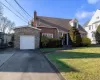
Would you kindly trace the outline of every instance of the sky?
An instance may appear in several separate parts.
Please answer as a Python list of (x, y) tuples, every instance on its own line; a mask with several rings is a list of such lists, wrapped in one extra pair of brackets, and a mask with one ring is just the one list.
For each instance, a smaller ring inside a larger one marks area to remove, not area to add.
[[(37, 11), (37, 15), (39, 16), (43, 16), (54, 17), (59, 18), (72, 19), (77, 18), (80, 24), (82, 25), (91, 18), (97, 9), (100, 9), (100, 0), (17, 0), (20, 5), (31, 15), (31, 17), (29, 16), (20, 9), (18, 5), (13, 1), (15, 0), (7, 0), (10, 4), (9, 6), (5, 1), (5, 0), (0, 0), (3, 3), (8, 7), (15, 13), (21, 17), (16, 11), (16, 10), (21, 13), (24, 17), (24, 19), (22, 16), (22, 19), (18, 18), (16, 15), (11, 12), (6, 8), (3, 6), (4, 7), (4, 11), (3, 12), (5, 17), (6, 17), (12, 21), (14, 21), (16, 25), (16, 26), (20, 26), (27, 25), (28, 23), (28, 21), (32, 20), (34, 12), (35, 9)], [(12, 6), (14, 7), (11, 7)], [(23, 19), (25, 20), (22, 20)]]

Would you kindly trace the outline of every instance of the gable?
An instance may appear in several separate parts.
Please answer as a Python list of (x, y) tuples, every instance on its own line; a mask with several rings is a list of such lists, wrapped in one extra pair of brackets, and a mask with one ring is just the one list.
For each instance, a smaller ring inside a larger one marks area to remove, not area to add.
[(96, 22), (100, 21), (100, 10), (97, 10), (92, 17), (88, 25), (91, 25)]

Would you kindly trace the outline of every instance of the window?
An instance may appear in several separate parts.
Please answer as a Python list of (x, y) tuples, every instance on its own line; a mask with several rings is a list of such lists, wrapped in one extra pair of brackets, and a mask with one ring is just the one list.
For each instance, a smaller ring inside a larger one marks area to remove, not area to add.
[(99, 24), (95, 24), (95, 28), (97, 29), (98, 25)]
[(77, 27), (77, 22), (74, 22), (74, 26)]
[(53, 38), (53, 34), (49, 33), (42, 33), (42, 36), (45, 36), (49, 38)]
[(95, 32), (92, 32), (92, 37), (95, 37)]
[(62, 36), (63, 36), (63, 32), (59, 32), (59, 35)]
[(89, 26), (89, 30), (91, 30), (91, 26)]
[(97, 16), (96, 19), (99, 19), (99, 16)]

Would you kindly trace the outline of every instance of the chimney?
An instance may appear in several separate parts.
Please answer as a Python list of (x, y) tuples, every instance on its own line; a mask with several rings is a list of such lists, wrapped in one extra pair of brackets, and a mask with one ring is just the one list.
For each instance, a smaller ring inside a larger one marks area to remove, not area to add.
[(34, 27), (38, 26), (37, 25), (37, 21), (36, 23), (37, 17), (37, 13), (38, 12), (34, 11)]

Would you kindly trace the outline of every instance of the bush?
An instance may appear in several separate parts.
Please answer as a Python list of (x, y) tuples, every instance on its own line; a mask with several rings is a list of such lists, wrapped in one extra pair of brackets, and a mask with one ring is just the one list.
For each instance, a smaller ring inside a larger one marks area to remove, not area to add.
[(41, 36), (40, 43), (40, 47), (44, 47), (43, 48), (47, 47), (48, 41), (49, 43), (49, 38), (48, 38), (45, 36)]
[(72, 42), (72, 46), (77, 47), (77, 46), (81, 46), (82, 42), (82, 39), (80, 34), (77, 28), (76, 27), (72, 27), (69, 32), (70, 37)]
[(53, 38), (49, 38), (45, 36), (42, 36), (40, 42), (40, 47), (43, 48), (52, 48), (61, 47), (61, 40)]
[(51, 38), (50, 40), (49, 38), (49, 42), (47, 47), (50, 48), (62, 47), (61, 46), (61, 40), (53, 38)]
[(82, 45), (85, 46), (89, 46), (91, 44), (91, 40), (89, 38), (85, 37), (83, 37), (82, 40)]

